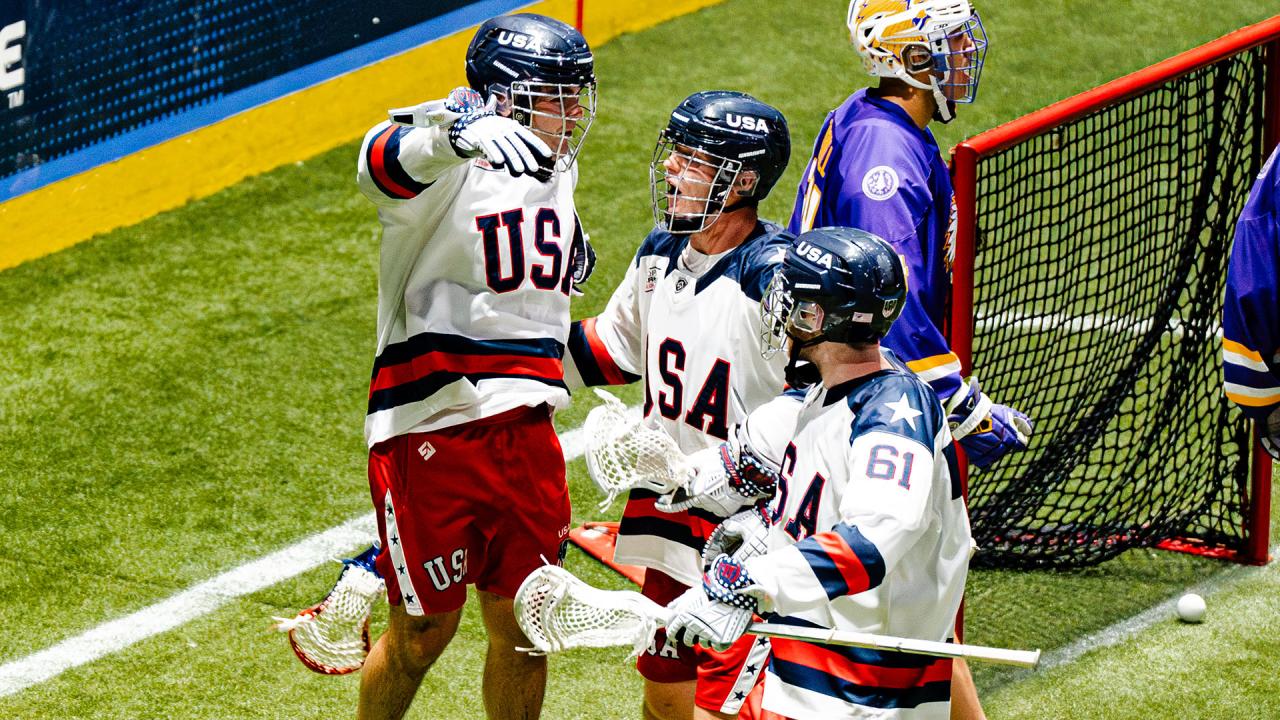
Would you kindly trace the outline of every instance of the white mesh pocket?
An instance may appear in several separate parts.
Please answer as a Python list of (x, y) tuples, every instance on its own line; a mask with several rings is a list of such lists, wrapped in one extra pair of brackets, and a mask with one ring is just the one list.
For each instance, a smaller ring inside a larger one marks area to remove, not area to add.
[(668, 493), (683, 485), (688, 475), (685, 459), (674, 439), (663, 430), (646, 426), (638, 415), (628, 411), (620, 401), (605, 391), (597, 389), (597, 393), (605, 402), (590, 411), (583, 427), (587, 439), (586, 462), (590, 476), (606, 496), (600, 507), (606, 509), (620, 493), (639, 487), (662, 493)]
[(665, 620), (665, 609), (633, 591), (606, 591), (591, 587), (559, 566), (546, 565), (531, 573), (518, 590), (515, 600), (515, 614), (519, 625), (533, 646), (527, 650), (535, 654), (545, 654), (577, 647), (601, 647), (630, 646), (635, 656), (647, 648), (656, 629)]
[(380, 577), (357, 564), (347, 564), (334, 587), (320, 604), (302, 611), (293, 619), (280, 619), (276, 629), (288, 632), (290, 643), (296, 655), (311, 670), (325, 674), (348, 674), (361, 668), (370, 649), (369, 620), (373, 604), (383, 594), (384, 584)]

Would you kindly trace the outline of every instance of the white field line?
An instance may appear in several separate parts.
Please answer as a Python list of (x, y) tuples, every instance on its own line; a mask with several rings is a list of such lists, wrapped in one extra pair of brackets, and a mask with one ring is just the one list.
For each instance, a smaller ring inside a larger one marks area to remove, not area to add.
[[(1017, 670), (1008, 674), (998, 685), (1002, 687), (1025, 679), (1034, 673), (1044, 672), (1073, 663), (1087, 653), (1119, 644), (1153, 626), (1177, 616), (1176, 605), (1181, 593), (1146, 610), (1079, 639), (1068, 645), (1043, 653), (1040, 664), (1036, 670)], [(1274, 569), (1274, 561), (1264, 566), (1234, 565), (1214, 574), (1204, 581), (1186, 590), (1208, 598), (1255, 573)], [(1280, 557), (1280, 543), (1270, 549), (1270, 557)]]
[[(231, 570), (127, 616), (110, 621), (31, 655), (0, 665), (0, 698), (56, 677), (66, 671), (125, 649), (138, 642), (170, 630), (216, 610), (235, 599), (287, 580), (368, 544), (376, 535), (376, 520), (372, 511), (264, 557)], [(583, 455), (585, 441), (581, 429), (573, 429), (559, 436), (567, 462)]]
[[(1137, 335), (1144, 335), (1151, 329), (1154, 321), (1150, 319), (1100, 314), (1090, 314), (1077, 316), (1058, 313), (1040, 314), (1030, 314), (1015, 312), (1007, 312), (990, 315), (977, 312), (976, 331), (993, 330), (1013, 326), (1020, 330), (1031, 332), (1063, 331), (1073, 333), (1096, 331), (1127, 332)], [(1180, 341), (1185, 333), (1184, 324), (1176, 317), (1169, 320), (1165, 331), (1171, 333), (1175, 341)], [(1221, 325), (1215, 324), (1215, 337), (1220, 338), (1222, 334)]]

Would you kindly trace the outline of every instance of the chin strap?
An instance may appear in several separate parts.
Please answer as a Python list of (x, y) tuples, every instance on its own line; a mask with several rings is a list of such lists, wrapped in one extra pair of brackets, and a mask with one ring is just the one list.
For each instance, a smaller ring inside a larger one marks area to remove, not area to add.
[(798, 342), (794, 338), (790, 339), (789, 361), (784, 369), (784, 380), (791, 387), (801, 388), (816, 384), (821, 380), (821, 374), (815, 363), (800, 359), (799, 352), (803, 348), (816, 344), (825, 340), (825, 336), (820, 336), (804, 342)]
[(951, 122), (954, 118), (954, 104), (948, 100), (936, 81), (931, 83), (933, 95), (937, 108), (935, 115), (936, 119), (945, 124)]

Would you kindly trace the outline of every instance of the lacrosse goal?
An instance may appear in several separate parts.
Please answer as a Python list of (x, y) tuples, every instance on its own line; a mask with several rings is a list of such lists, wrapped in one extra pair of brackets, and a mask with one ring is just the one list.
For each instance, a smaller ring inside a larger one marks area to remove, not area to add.
[(1028, 412), (1037, 424), (1030, 449), (971, 475), (968, 490), (975, 538), (982, 548), (974, 563), (990, 567), (1065, 567), (1095, 564), (1134, 547), (1161, 546), (1256, 564), (1267, 560), (1271, 467), (1246, 421), (1222, 394), (1220, 325), (1225, 274), (1234, 224), (1262, 162), (1280, 137), (1280, 20), (1280, 15), (967, 140), (955, 148), (952, 165), (958, 214), (950, 338), (967, 374), (975, 370), (995, 399)]

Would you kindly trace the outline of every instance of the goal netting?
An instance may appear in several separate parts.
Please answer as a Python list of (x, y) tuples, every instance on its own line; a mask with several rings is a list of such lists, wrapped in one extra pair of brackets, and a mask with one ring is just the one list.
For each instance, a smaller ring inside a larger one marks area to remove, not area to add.
[(1257, 467), (1250, 425), (1222, 394), (1221, 323), (1224, 279), (1234, 225), (1263, 159), (1274, 143), (1278, 17), (971, 139), (957, 147), (953, 164), (959, 218), (952, 343), (996, 400), (1029, 412), (1037, 425), (1031, 448), (969, 475), (969, 502), (975, 538), (981, 547), (974, 564), (991, 567), (1067, 567), (1098, 563), (1132, 547), (1163, 545), (1257, 563), (1258, 537), (1265, 557), (1267, 525), (1255, 529), (1270, 494), (1253, 483), (1265, 468)]

